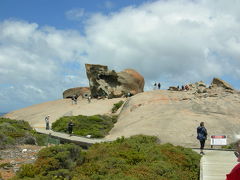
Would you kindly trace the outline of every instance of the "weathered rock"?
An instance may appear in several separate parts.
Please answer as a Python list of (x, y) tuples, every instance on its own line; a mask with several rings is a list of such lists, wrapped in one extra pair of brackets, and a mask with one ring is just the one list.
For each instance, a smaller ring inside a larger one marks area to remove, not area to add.
[(70, 98), (76, 95), (79, 97), (80, 96), (85, 97), (83, 98), (87, 98), (91, 93), (90, 92), (90, 88), (88, 87), (75, 87), (77, 88), (72, 88), (68, 89), (63, 92), (63, 98)]
[(221, 87), (225, 89), (234, 90), (234, 88), (229, 84), (223, 80), (222, 80), (218, 78), (214, 78), (211, 84), (211, 85), (213, 88), (216, 87)]
[(179, 88), (174, 86), (170, 86), (168, 90), (173, 91), (178, 91), (179, 89)]
[(106, 96), (110, 98), (118, 97), (122, 97), (128, 93), (130, 93), (134, 95), (138, 93), (143, 92), (144, 84), (144, 79), (139, 73), (132, 69), (127, 69), (118, 73), (113, 70), (112, 71), (108, 70), (108, 66), (90, 64), (86, 64), (86, 71), (89, 82), (91, 94), (94, 98)]

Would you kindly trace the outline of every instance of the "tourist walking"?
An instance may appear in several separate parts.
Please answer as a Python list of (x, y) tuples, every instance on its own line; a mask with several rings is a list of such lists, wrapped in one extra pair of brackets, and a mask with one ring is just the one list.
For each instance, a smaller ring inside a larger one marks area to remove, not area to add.
[(158, 89), (160, 89), (161, 88), (161, 84), (159, 82), (158, 84)]
[(73, 125), (72, 119), (68, 124), (68, 130), (70, 137), (72, 134), (73, 129), (74, 123)]
[(154, 83), (153, 91), (154, 90), (158, 89), (157, 88), (157, 83)]
[(206, 138), (207, 140), (207, 130), (204, 126), (204, 122), (201, 122), (199, 127), (197, 129), (197, 139), (199, 140), (200, 144), (200, 154), (203, 155), (204, 155), (203, 149), (204, 149)]
[(45, 117), (46, 129), (47, 130), (51, 129), (50, 128), (49, 123), (50, 115), (48, 115)]
[[(240, 180), (240, 163), (239, 163), (232, 169), (230, 173), (226, 175), (227, 179), (225, 180)], [(240, 142), (238, 142), (237, 145), (237, 151), (233, 153), (236, 155), (238, 163), (239, 162), (240, 162)]]

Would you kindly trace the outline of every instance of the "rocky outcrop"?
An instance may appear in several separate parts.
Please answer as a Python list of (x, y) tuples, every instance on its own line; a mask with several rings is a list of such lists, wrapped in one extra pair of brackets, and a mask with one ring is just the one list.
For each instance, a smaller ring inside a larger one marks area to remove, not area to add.
[(87, 98), (90, 94), (90, 88), (88, 87), (75, 87), (77, 88), (72, 88), (68, 89), (63, 92), (63, 98), (72, 98), (74, 96), (78, 96), (76, 97), (82, 96), (80, 97)]
[(85, 64), (87, 76), (89, 80), (90, 89), (92, 97), (96, 98), (101, 97), (106, 97), (110, 98), (121, 97), (126, 95), (130, 92), (133, 96), (134, 95), (138, 93), (143, 92), (144, 86), (144, 79), (139, 73), (132, 69), (127, 69), (118, 73), (113, 70), (108, 70), (108, 66), (89, 64)]
[(218, 78), (214, 78), (211, 84), (211, 87), (214, 87), (212, 88), (217, 87), (221, 87), (225, 89), (232, 90), (234, 90), (232, 86), (223, 80), (222, 80)]

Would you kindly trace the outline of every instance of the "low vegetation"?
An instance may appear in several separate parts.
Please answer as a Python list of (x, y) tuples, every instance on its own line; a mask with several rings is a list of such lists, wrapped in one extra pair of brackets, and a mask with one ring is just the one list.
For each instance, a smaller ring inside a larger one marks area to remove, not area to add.
[(6, 118), (2, 118), (1, 116), (0, 121), (0, 149), (3, 149), (9, 146), (20, 144), (33, 144), (44, 145), (45, 140), (46, 142), (46, 137), (45, 135), (41, 135), (34, 131), (31, 127), (28, 122), (21, 120), (13, 120)]
[(113, 113), (117, 112), (120, 107), (124, 104), (124, 101), (120, 100), (122, 101), (118, 101), (120, 102), (114, 104), (112, 109), (112, 113)]
[(71, 173), (74, 169), (77, 166), (82, 164), (84, 159), (83, 153), (79, 147), (73, 144), (67, 144), (63, 145), (53, 146), (51, 147), (42, 149), (38, 154), (38, 158), (36, 162), (33, 164), (29, 164), (23, 165), (17, 173), (17, 176), (12, 179), (41, 179), (46, 180), (59, 179), (71, 179)]
[(139, 135), (128, 138), (120, 138), (113, 142), (102, 143), (93, 145), (89, 150), (84, 153), (75, 145), (70, 144), (51, 147), (44, 149), (39, 152), (37, 161), (32, 165), (23, 165), (14, 180), (21, 179), (36, 179), (49, 180), (53, 179), (92, 180), (118, 180), (116, 179), (129, 180), (195, 180), (199, 179), (199, 173), (200, 155), (190, 149), (178, 146), (174, 146), (170, 144), (159, 145), (157, 137), (149, 136)]
[(108, 133), (113, 127), (117, 120), (117, 116), (96, 115), (92, 116), (86, 116), (80, 115), (78, 116), (71, 116), (63, 117), (59, 119), (52, 124), (52, 128), (54, 131), (67, 133), (68, 131), (68, 124), (71, 120), (74, 124), (73, 129), (73, 134), (82, 136), (91, 135), (91, 137), (96, 138), (101, 138), (107, 135)]

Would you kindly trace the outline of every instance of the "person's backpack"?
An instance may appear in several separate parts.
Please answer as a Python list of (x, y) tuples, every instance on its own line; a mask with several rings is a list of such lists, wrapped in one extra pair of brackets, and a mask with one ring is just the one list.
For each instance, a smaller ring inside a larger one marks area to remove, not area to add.
[(198, 135), (197, 133), (197, 138), (198, 140), (202, 140), (206, 139), (206, 134), (207, 136), (206, 131), (204, 127), (198, 127), (197, 131)]

